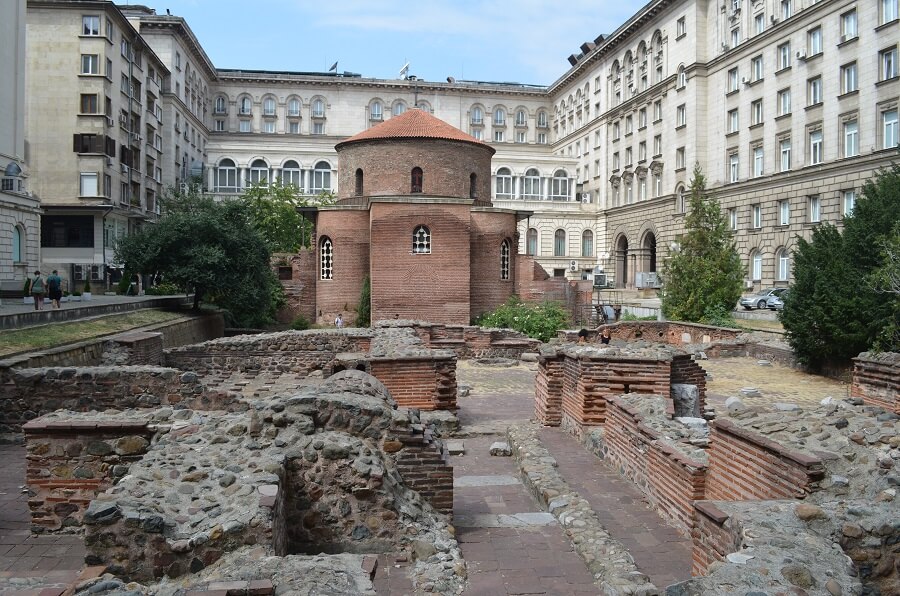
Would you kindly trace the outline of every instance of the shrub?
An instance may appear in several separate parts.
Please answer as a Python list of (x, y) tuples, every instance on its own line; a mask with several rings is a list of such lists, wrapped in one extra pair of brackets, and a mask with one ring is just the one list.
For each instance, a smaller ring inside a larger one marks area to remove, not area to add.
[(91, 291), (91, 287), (90, 282), (89, 280), (85, 280), (83, 291), (85, 293), (90, 293)]
[(623, 314), (620, 318), (620, 320), (625, 321), (656, 321), (658, 317), (654, 316), (638, 316), (630, 312)]
[(26, 278), (24, 284), (23, 292), (26, 297), (30, 295), (31, 283), (31, 279), (27, 277)]
[(357, 327), (369, 327), (371, 324), (371, 285), (369, 277), (365, 277), (360, 296), (360, 300), (356, 310), (357, 312), (356, 322), (355, 323)]
[(707, 308), (699, 322), (706, 325), (729, 328), (740, 328), (734, 319), (731, 310), (725, 308), (720, 305), (716, 305)]
[(150, 295), (159, 295), (163, 296), (183, 294), (183, 291), (176, 284), (168, 282), (164, 282), (145, 290), (145, 294)]
[(298, 315), (292, 322), (289, 327), (294, 330), (301, 330), (299, 331), (310, 329), (311, 327), (310, 321), (302, 315)]
[(538, 304), (524, 304), (518, 297), (513, 296), (505, 303), (492, 312), (486, 313), (477, 319), (477, 324), (484, 327), (510, 328), (544, 342), (555, 336), (558, 331), (568, 326), (569, 322), (569, 316), (567, 312), (560, 304), (553, 302), (546, 302)]

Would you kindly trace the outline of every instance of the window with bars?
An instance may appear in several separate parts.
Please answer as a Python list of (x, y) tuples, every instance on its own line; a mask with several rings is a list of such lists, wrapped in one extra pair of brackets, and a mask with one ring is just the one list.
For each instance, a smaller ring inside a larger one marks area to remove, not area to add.
[(510, 241), (505, 239), (501, 244), (500, 251), (500, 276), (501, 280), (510, 280)]
[(412, 252), (415, 254), (431, 254), (431, 234), (429, 228), (423, 225), (419, 225), (414, 231), (412, 241)]
[(333, 258), (334, 260), (333, 244), (330, 238), (326, 236), (320, 240), (320, 279), (325, 280), (329, 280), (333, 279)]

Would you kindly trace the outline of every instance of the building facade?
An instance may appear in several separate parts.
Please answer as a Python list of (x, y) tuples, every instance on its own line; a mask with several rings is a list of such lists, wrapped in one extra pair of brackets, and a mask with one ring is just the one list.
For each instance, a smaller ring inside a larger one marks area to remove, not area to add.
[(7, 290), (21, 289), (27, 276), (40, 266), (40, 220), (39, 203), (29, 192), (27, 181), (28, 169), (25, 152), (25, 118), (26, 0), (14, 0), (0, 4), (0, 56), (4, 57), (0, 64), (0, 123), (0, 206), (0, 289)]
[[(747, 289), (791, 281), (791, 252), (798, 237), (808, 237), (819, 222), (839, 223), (851, 209), (863, 182), (894, 157), (898, 139), (898, 0), (652, 0), (615, 31), (582, 44), (559, 79), (547, 87), (466, 81), (381, 80), (350, 73), (307, 73), (215, 68), (183, 19), (139, 7), (119, 9), (106, 2), (61, 2), (29, 0), (29, 29), (40, 33), (29, 45), (41, 48), (41, 57), (29, 61), (29, 94), (43, 77), (71, 70), (71, 57), (100, 52), (89, 45), (106, 35), (76, 35), (73, 42), (59, 21), (76, 22), (94, 12), (130, 22), (126, 38), (152, 62), (160, 87), (144, 83), (142, 101), (162, 108), (161, 117), (128, 123), (124, 131), (154, 140), (141, 163), (144, 185), (127, 184), (140, 198), (140, 210), (115, 192), (122, 183), (118, 161), (111, 166), (111, 192), (92, 201), (71, 192), (89, 155), (65, 156), (41, 128), (85, 133), (90, 118), (68, 112), (29, 118), (34, 177), (65, 165), (66, 174), (41, 181), (35, 191), (52, 208), (105, 204), (124, 233), (153, 215), (156, 197), (163, 187), (195, 184), (221, 197), (237, 195), (251, 184), (291, 184), (307, 197), (341, 193), (335, 144), (416, 107), (494, 147), (490, 189), (494, 206), (533, 214), (518, 223), (518, 252), (531, 255), (550, 275), (585, 280), (598, 264), (616, 287), (655, 286), (665, 258), (678, 247), (694, 164), (699, 164), (735, 231), (736, 243), (747, 269)], [(62, 88), (78, 96), (80, 86), (102, 82), (102, 78), (78, 74)], [(107, 41), (114, 75), (132, 68)], [(117, 118), (128, 94), (110, 93), (114, 105), (108, 112)], [(61, 262), (60, 250), (45, 244), (45, 262)], [(34, 112), (53, 112), (46, 92)], [(154, 175), (145, 176), (151, 154)], [(101, 262), (101, 251), (93, 250), (93, 262)]]

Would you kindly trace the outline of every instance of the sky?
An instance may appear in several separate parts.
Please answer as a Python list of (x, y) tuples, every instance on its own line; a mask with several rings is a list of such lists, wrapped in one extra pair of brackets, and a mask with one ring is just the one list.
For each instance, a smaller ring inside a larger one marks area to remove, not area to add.
[(216, 68), (326, 72), (335, 61), (339, 70), (376, 78), (397, 78), (404, 63), (410, 63), (409, 74), (427, 81), (445, 81), (449, 75), (457, 79), (549, 85), (569, 69), (567, 56), (579, 53), (579, 45), (619, 28), (645, 1), (583, 0), (350, 0), (119, 0), (120, 4), (144, 4), (165, 15), (167, 7), (173, 15), (184, 16)]

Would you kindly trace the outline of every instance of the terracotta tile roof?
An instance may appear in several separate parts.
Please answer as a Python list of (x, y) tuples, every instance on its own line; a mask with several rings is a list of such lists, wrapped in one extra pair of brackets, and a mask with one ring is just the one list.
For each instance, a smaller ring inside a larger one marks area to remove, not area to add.
[(491, 148), (484, 143), (430, 114), (419, 109), (411, 108), (399, 116), (395, 116), (371, 128), (361, 132), (337, 144), (336, 148), (359, 141), (382, 139), (423, 138), (463, 141)]

